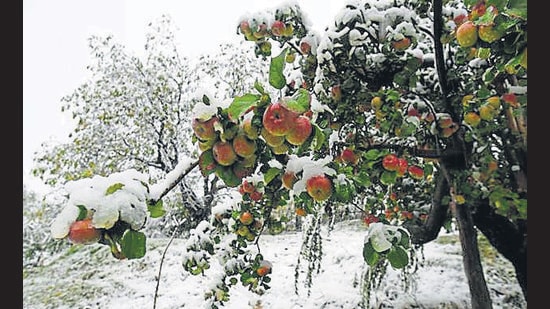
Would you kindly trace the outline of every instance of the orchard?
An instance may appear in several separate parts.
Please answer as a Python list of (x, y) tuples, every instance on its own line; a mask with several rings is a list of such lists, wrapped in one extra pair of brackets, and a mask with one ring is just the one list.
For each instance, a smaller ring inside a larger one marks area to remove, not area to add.
[(265, 84), (259, 78), (252, 87), (226, 101), (203, 95), (193, 108), (189, 123), (191, 140), (196, 150), (189, 156), (182, 155), (163, 180), (152, 184), (146, 175), (131, 168), (105, 176), (96, 175), (67, 182), (68, 203), (52, 224), (52, 236), (79, 244), (101, 243), (110, 247), (114, 259), (137, 259), (145, 256), (146, 236), (143, 229), (148, 219), (164, 216), (163, 198), (197, 167), (205, 182), (218, 183), (239, 193), (240, 198), (230, 210), (214, 211), (191, 230), (181, 265), (195, 276), (207, 272), (212, 263), (221, 263), (226, 274), (204, 296), (211, 308), (220, 308), (231, 296), (231, 287), (240, 283), (259, 295), (270, 288), (270, 274), (277, 271), (277, 261), (262, 254), (257, 240), (265, 233), (280, 234), (291, 220), (309, 220), (307, 246), (320, 260), (318, 226), (335, 214), (349, 208), (362, 214), (365, 230), (364, 246), (355, 252), (363, 256), (368, 269), (364, 307), (369, 308), (369, 289), (374, 289), (388, 267), (412, 273), (420, 246), (437, 238), (441, 229), (454, 225), (458, 228), (473, 308), (493, 308), (483, 273), (476, 233), (482, 233), (498, 251), (512, 263), (525, 298), (527, 294), (527, 0), (495, 0), (429, 1), (417, 0), (365, 0), (348, 2), (322, 35), (310, 30), (299, 5), (289, 4), (248, 16), (236, 24), (236, 34), (254, 50), (258, 60), (269, 63)]

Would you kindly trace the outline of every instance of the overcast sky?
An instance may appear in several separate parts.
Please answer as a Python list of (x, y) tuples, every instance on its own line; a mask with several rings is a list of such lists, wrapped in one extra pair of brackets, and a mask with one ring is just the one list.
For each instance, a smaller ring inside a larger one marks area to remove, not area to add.
[(139, 53), (143, 48), (146, 25), (164, 14), (169, 14), (178, 28), (177, 39), (182, 47), (180, 51), (185, 56), (192, 57), (205, 53), (213, 52), (221, 43), (243, 39), (236, 32), (236, 26), (241, 16), (264, 9), (271, 9), (283, 3), (298, 3), (316, 30), (321, 31), (333, 20), (336, 13), (343, 7), (345, 0), (300, 0), (294, 1), (254, 0), (223, 0), (197, 1), (159, 0), (152, 1), (138, 0), (50, 0), (46, 1), (32, 0), (24, 0), (23, 24), (23, 170), (25, 183), (37, 184), (29, 179), (28, 173), (32, 164), (32, 153), (39, 149), (41, 143), (48, 140), (64, 141), (73, 127), (69, 116), (61, 113), (61, 97), (69, 94), (81, 84), (88, 73), (85, 68), (90, 60), (86, 39), (92, 34), (112, 33), (117, 41), (125, 45), (130, 51)]

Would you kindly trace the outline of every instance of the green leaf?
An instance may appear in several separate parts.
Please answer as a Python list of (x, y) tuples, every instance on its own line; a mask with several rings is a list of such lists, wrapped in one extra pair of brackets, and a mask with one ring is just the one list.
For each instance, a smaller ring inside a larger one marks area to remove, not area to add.
[(364, 171), (360, 171), (359, 173), (354, 176), (353, 180), (358, 184), (364, 187), (366, 187), (370, 186), (371, 183), (369, 175)]
[(109, 195), (112, 194), (117, 191), (123, 188), (124, 186), (124, 184), (120, 183), (115, 183), (107, 188), (105, 195)]
[(278, 56), (272, 58), (270, 63), (269, 76), (269, 82), (274, 88), (278, 89), (282, 89), (286, 84), (286, 80), (283, 73), (284, 68), (285, 64), (285, 59), (288, 48), (284, 48)]
[(383, 153), (376, 149), (370, 149), (365, 153), (365, 157), (368, 161), (372, 161), (376, 160), (382, 156), (383, 156)]
[(146, 249), (146, 239), (145, 235), (141, 232), (128, 229), (123, 235), (121, 242), (121, 248), (122, 252), (126, 258), (130, 259), (134, 259), (141, 258), (145, 255)]
[(269, 168), (267, 172), (264, 175), (264, 181), (265, 185), (269, 184), (276, 176), (280, 174), (281, 170), (277, 168), (271, 167), (273, 168)]
[(366, 263), (370, 266), (374, 266), (378, 261), (380, 256), (378, 252), (373, 248), (370, 242), (366, 242), (365, 244), (364, 242), (363, 252), (363, 256)]
[(397, 177), (397, 173), (393, 171), (384, 171), (381, 176), (379, 180), (383, 183), (381, 184), (387, 185), (394, 184), (396, 181)]
[(265, 90), (262, 84), (257, 80), (254, 83), (254, 87), (261, 95), (266, 94)]
[(399, 244), (405, 248), (409, 248), (410, 244), (410, 237), (408, 233), (405, 230), (401, 229), (400, 228), (401, 238)]
[(161, 198), (155, 205), (147, 205), (148, 210), (150, 214), (151, 218), (158, 218), (163, 216), (166, 212), (163, 208), (163, 202)]
[(339, 183), (335, 183), (335, 187), (336, 197), (338, 201), (343, 202), (345, 203), (350, 201), (352, 196), (352, 194), (348, 184), (344, 184), (337, 182)]
[(319, 150), (323, 145), (326, 139), (326, 137), (323, 131), (315, 124), (313, 124), (314, 130), (315, 132), (312, 143), (314, 148), (314, 150)]
[(519, 17), (525, 19), (527, 18), (527, 0), (510, 0), (508, 4), (508, 8), (505, 13), (511, 14), (510, 15)]
[(244, 94), (243, 96), (239, 96), (234, 98), (232, 102), (228, 108), (228, 116), (232, 121), (236, 121), (250, 108), (257, 105), (262, 95), (252, 94)]
[(76, 219), (76, 221), (79, 221), (85, 219), (87, 216), (88, 212), (87, 208), (83, 205), (77, 205), (77, 206), (79, 209), (79, 213)]
[(399, 269), (404, 267), (408, 264), (409, 260), (407, 252), (400, 246), (395, 246), (390, 249), (390, 250), (387, 255), (387, 257), (391, 265), (394, 269)]
[(310, 108), (311, 97), (309, 93), (306, 89), (302, 88), (300, 88), (291, 98), (291, 99), (284, 101), (284, 105), (290, 110), (300, 114), (305, 112), (309, 110)]

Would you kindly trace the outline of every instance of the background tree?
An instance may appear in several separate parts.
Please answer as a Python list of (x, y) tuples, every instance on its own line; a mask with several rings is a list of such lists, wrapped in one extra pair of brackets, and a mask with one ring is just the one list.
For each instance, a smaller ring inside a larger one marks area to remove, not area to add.
[[(149, 174), (151, 183), (161, 179), (174, 169), (181, 156), (197, 157), (196, 146), (191, 143), (191, 125), (188, 120), (195, 102), (199, 101), (203, 79), (224, 87), (209, 94), (223, 99), (231, 88), (231, 94), (242, 92), (245, 87), (250, 87), (263, 68), (266, 73), (266, 64), (258, 61), (254, 62), (253, 53), (249, 49), (229, 44), (222, 45), (220, 54), (203, 56), (196, 61), (181, 56), (177, 49), (174, 26), (169, 16), (163, 16), (148, 26), (143, 57), (131, 54), (111, 36), (93, 36), (88, 40), (93, 62), (87, 67), (91, 77), (71, 94), (64, 97), (62, 111), (70, 113), (75, 121), (76, 127), (69, 137), (71, 141), (61, 144), (43, 144), (42, 152), (35, 156), (33, 174), (41, 178), (46, 184), (54, 185), (95, 175), (107, 175), (130, 167)], [(151, 226), (153, 233), (156, 227), (162, 226), (161, 231), (169, 231), (177, 227), (187, 230), (208, 217), (211, 205), (219, 189), (215, 179), (203, 181), (198, 171), (194, 171), (179, 183), (177, 193), (172, 193), (164, 199), (170, 213), (158, 220), (162, 221)]]

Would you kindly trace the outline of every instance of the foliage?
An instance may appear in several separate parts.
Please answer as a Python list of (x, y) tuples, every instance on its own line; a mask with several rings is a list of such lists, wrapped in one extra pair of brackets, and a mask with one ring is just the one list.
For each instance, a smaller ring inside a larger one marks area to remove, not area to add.
[[(210, 221), (203, 221), (191, 232), (183, 262), (183, 268), (196, 276), (209, 270), (214, 255), (226, 271), (205, 295), (211, 308), (220, 308), (229, 298), (230, 287), (239, 283), (260, 294), (269, 288), (271, 263), (257, 244), (262, 233), (280, 234), (295, 215), (313, 217), (301, 254), (308, 262), (308, 286), (322, 256), (322, 243), (318, 237), (318, 220), (344, 205), (351, 205), (362, 213), (366, 227), (364, 247), (356, 249), (370, 267), (364, 289), (374, 288), (387, 267), (415, 271), (416, 251), (414, 246), (430, 241), (428, 228), (439, 230), (455, 218), (462, 233), (473, 227), (471, 214), (490, 206), (492, 219), (504, 221), (510, 232), (520, 230), (527, 222), (527, 178), (526, 173), (527, 137), (527, 19), (525, 1), (458, 1), (434, 2), (406, 0), (390, 1), (368, 0), (347, 4), (323, 37), (309, 30), (298, 5), (284, 5), (267, 14), (258, 14), (240, 22), (237, 29), (246, 41), (254, 42), (257, 57), (270, 62), (266, 80), (257, 80), (249, 90), (225, 100), (204, 94), (194, 106), (190, 119), (193, 124), (193, 142), (200, 146), (198, 165), (203, 178), (217, 177), (228, 187), (237, 189), (241, 196), (229, 209), (214, 209)], [(492, 237), (492, 244), (498, 248), (507, 240), (496, 235), (489, 224), (478, 220), (478, 227)], [(475, 34), (469, 33), (468, 46), (464, 46), (459, 28), (465, 24), (474, 24)], [(463, 246), (470, 244), (464, 235)]]
[(49, 228), (51, 221), (57, 213), (60, 206), (63, 201), (55, 203), (51, 201), (47, 202), (45, 199), (41, 198), (39, 194), (29, 189), (24, 184), (23, 191), (23, 225), (22, 229), (23, 233), (22, 253), (23, 259), (23, 268), (41, 266), (49, 255), (59, 252), (68, 247), (67, 243), (57, 241), (49, 234)]

